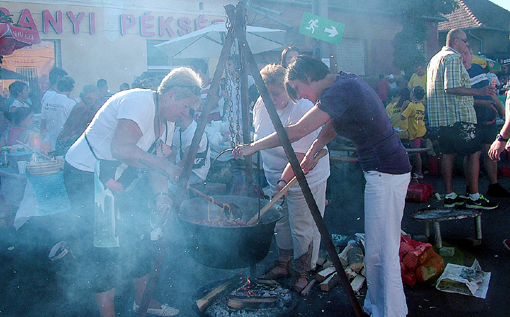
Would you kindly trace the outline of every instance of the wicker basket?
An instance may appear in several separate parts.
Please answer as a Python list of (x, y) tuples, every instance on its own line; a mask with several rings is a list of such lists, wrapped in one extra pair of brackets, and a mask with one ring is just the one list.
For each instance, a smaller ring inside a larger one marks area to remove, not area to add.
[(50, 161), (31, 161), (27, 163), (27, 171), (32, 175), (37, 176), (53, 174), (58, 172), (61, 168), (61, 162), (59, 161), (52, 160)]

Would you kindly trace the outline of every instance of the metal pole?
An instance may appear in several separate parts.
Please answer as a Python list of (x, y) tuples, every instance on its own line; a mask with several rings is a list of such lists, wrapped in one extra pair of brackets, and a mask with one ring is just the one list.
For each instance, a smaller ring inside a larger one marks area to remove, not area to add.
[(311, 213), (314, 220), (318, 228), (329, 255), (332, 261), (355, 313), (359, 317), (366, 316), (359, 303), (351, 286), (338, 256), (330, 235), (324, 222), (314, 198), (309, 187), (296, 155), (292, 147), (286, 131), (281, 122), (270, 97), (266, 86), (257, 68), (256, 63), (245, 37), (238, 37), (238, 40), (242, 43), (244, 43), (243, 47), (250, 70), (254, 77), (256, 85), (261, 95), (276, 131), (298, 181)]
[[(319, 40), (317, 39), (312, 39), (312, 52), (313, 56), (317, 59), (322, 60), (321, 44)], [(320, 0), (312, 0), (312, 12), (315, 16), (316, 15), (320, 16)]]
[[(250, 128), (251, 124), (249, 106), (248, 79), (246, 63), (245, 57), (242, 49), (242, 45), (239, 41), (240, 64), (241, 66), (239, 74), (241, 87), (241, 105), (242, 121), (243, 143), (246, 144), (251, 142)], [(245, 20), (246, 12), (243, 1), (237, 5), (235, 12), (235, 21), (233, 24), (234, 33), (236, 37), (246, 34), (246, 29)], [(253, 179), (252, 156), (245, 157), (246, 195), (251, 197), (254, 195), (253, 188), (254, 183)]]

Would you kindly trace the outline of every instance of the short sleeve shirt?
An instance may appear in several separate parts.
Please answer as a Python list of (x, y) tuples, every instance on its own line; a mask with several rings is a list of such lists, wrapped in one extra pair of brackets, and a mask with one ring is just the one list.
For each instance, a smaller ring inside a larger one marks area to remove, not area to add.
[(382, 101), (387, 101), (387, 92), (390, 88), (390, 85), (388, 81), (384, 80), (379, 82), (376, 84), (377, 93), (379, 97)]
[[(142, 137), (138, 140), (137, 146), (141, 149), (147, 152), (156, 139), (154, 123), (156, 112), (156, 105), (154, 101), (154, 92), (147, 89), (133, 89), (117, 93), (106, 102), (97, 113), (87, 129), (70, 148), (66, 155), (66, 161), (74, 167), (83, 171), (94, 172), (95, 159), (84, 137), (85, 133), (93, 149), (95, 154), (99, 159), (114, 160), (111, 151), (111, 143), (118, 124), (121, 119), (126, 119), (131, 120), (137, 124), (142, 133)], [(175, 123), (173, 122), (167, 122), (167, 130), (163, 132), (160, 139), (171, 147)]]
[[(410, 79), (408, 84), (408, 88), (412, 91), (413, 88), (419, 86), (425, 89), (423, 90), (426, 91), (427, 78), (426, 74), (420, 76), (415, 73), (414, 72)], [(420, 102), (425, 103), (426, 97), (425, 99), (425, 95), (420, 101)]]
[(391, 124), (394, 128), (396, 130), (397, 134), (400, 139), (407, 139), (409, 138), (408, 129), (408, 120), (403, 120), (401, 119), (402, 111), (402, 107), (396, 107), (396, 103), (391, 103), (386, 107), (386, 111), (390, 120)]
[(13, 107), (20, 108), (24, 108), (22, 107), (28, 108), (31, 106), (28, 103), (24, 102), (20, 102), (19, 100), (15, 99), (14, 100), (9, 107), (9, 111), (13, 111), (11, 110)]
[[(480, 65), (473, 63), (471, 68), (468, 71), (470, 78), (471, 87), (476, 88), (483, 88), (489, 85), (489, 79), (486, 71)], [(483, 124), (490, 121), (495, 120), (496, 114), (485, 107), (481, 106), (476, 106), (475, 109), (478, 123)], [(492, 100), (492, 97), (488, 96), (475, 96), (474, 99), (477, 100)]]
[(409, 81), (408, 86), (411, 90), (415, 87), (419, 86), (424, 88), (424, 89), (426, 88), (427, 78), (426, 74), (425, 74), (422, 76), (420, 76), (415, 73), (414, 72), (410, 80)]
[(373, 89), (359, 76), (351, 73), (342, 73), (337, 76), (333, 85), (323, 90), (317, 103), (318, 107), (330, 115), (334, 127), (337, 134), (352, 140), (358, 150), (358, 161), (364, 171), (377, 171), (390, 174), (403, 174), (411, 171), (411, 167), (407, 153), (391, 124), (381, 100)]
[[(261, 155), (263, 163), (264, 173), (269, 184), (274, 187), (281, 176), (284, 169), (289, 162), (282, 145), (271, 149), (262, 150)], [(259, 98), (255, 104), (253, 112), (254, 140), (259, 140), (274, 132), (275, 130), (270, 117), (261, 98)], [(276, 109), (283, 126), (288, 126), (296, 123), (314, 106), (312, 102), (306, 99), (301, 99), (296, 103), (290, 102), (284, 109)], [(327, 180), (330, 173), (329, 158), (325, 157), (318, 161), (317, 166), (307, 174), (306, 178), (310, 186), (313, 187)], [(292, 143), (293, 150), (298, 153), (306, 153), (319, 134), (320, 128)], [(298, 186), (294, 186), (289, 190), (292, 192), (301, 190)]]
[(473, 105), (474, 101), (473, 96), (461, 96), (445, 93), (446, 88), (458, 88), (460, 87), (471, 88), (469, 75), (462, 63), (462, 55), (451, 48), (447, 47), (443, 47), (430, 61), (427, 70), (427, 112), (430, 126), (434, 127), (443, 126), (450, 126), (457, 122), (477, 123), (475, 110)]
[(407, 108), (402, 112), (402, 116), (408, 119), (409, 135), (409, 139), (412, 140), (424, 136), (426, 132), (426, 129), (424, 121), (425, 113), (425, 108), (423, 104), (419, 101), (415, 103), (414, 102), (410, 102)]
[(58, 136), (62, 130), (65, 123), (70, 113), (76, 104), (76, 101), (63, 94), (58, 93), (54, 93), (47, 97), (41, 107), (41, 118), (46, 120), (46, 128), (48, 131), (49, 136), (52, 150), (55, 150), (56, 143)]

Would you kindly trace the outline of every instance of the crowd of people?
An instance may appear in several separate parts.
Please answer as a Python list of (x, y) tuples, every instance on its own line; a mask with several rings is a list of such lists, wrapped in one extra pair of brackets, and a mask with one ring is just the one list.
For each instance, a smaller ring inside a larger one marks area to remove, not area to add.
[[(123, 83), (115, 97), (110, 93), (106, 79), (99, 79), (96, 84), (85, 85), (76, 100), (72, 98), (75, 81), (64, 69), (56, 67), (49, 72), (49, 88), (41, 98), (40, 120), (35, 119), (27, 82), (16, 81), (10, 85), (10, 97), (3, 101), (1, 115), (2, 126), (0, 145), (10, 147), (22, 145), (45, 155), (65, 157), (64, 180), (72, 208), (66, 217), (69, 229), (63, 234), (77, 261), (69, 261), (63, 268), (67, 285), (82, 285), (90, 292), (94, 293), (102, 316), (114, 316), (114, 288), (118, 271), (134, 279), (136, 298), (133, 306), (136, 312), (141, 301), (154, 254), (154, 240), (138, 238), (145, 233), (144, 229), (150, 230), (148, 200), (142, 197), (155, 197), (155, 209), (164, 216), (172, 202), (169, 187), (170, 182), (176, 183), (182, 168), (169, 162), (175, 122), (180, 119), (179, 128), (194, 126), (184, 119), (189, 117), (189, 110), (198, 106), (200, 99), (201, 80), (190, 68), (182, 68), (175, 70), (162, 80), (156, 90), (146, 89), (144, 82), (133, 84), (139, 89), (130, 89), (129, 84)], [(105, 200), (98, 202), (96, 192), (98, 188), (102, 189), (103, 197), (111, 198), (110, 205), (122, 211), (114, 225), (117, 229), (111, 234), (119, 241), (118, 245), (98, 245), (99, 228), (95, 224), (98, 203), (106, 210)], [(148, 312), (166, 316), (176, 315), (179, 310), (152, 300)], [(41, 148), (41, 139), (45, 136), (49, 139), (49, 149)], [(145, 177), (139, 176), (138, 168), (149, 168)], [(128, 268), (116, 269), (120, 263), (133, 263)], [(185, 139), (190, 142), (194, 129)], [(100, 180), (101, 184), (95, 184), (95, 175)], [(40, 138), (39, 143), (32, 142), (32, 138)], [(164, 176), (154, 170), (164, 170)], [(204, 174), (199, 174), (201, 181), (205, 180)], [(117, 168), (123, 171), (120, 176), (116, 172)], [(139, 254), (134, 260), (128, 257)], [(156, 81), (149, 78), (147, 84)]]
[[(492, 84), (490, 79), (497, 75), (472, 62), (473, 58), (465, 33), (459, 29), (453, 29), (448, 34), (445, 46), (427, 63), (418, 60), (415, 70), (404, 88), (392, 89), (385, 77), (381, 76), (375, 87), (382, 102), (388, 102), (387, 113), (402, 142), (409, 148), (426, 148), (426, 144), (433, 144), (435, 149), (441, 154), (441, 173), (445, 188), (444, 207), (451, 207), (464, 205), (470, 208), (483, 209), (497, 209), (497, 204), (489, 199), (493, 197), (510, 197), (510, 193), (497, 182), (498, 163), (491, 159), (487, 153), (497, 133), (497, 118), (505, 119), (504, 107), (498, 95), (500, 90), (506, 83), (502, 80)], [(456, 157), (462, 157), (463, 173), (467, 179), (465, 193), (459, 189), (455, 192), (452, 186), (452, 180)], [(424, 154), (416, 153), (411, 156), (413, 167), (413, 178), (422, 180), (424, 167), (422, 163)], [(483, 164), (483, 168), (489, 180), (489, 185), (483, 196), (478, 187), (478, 180), (480, 169), (480, 159)], [(426, 157), (432, 162), (437, 162), (436, 157)], [(407, 82), (402, 77), (401, 84)]]
[[(69, 231), (66, 238), (76, 260), (68, 268), (72, 284), (78, 280), (95, 296), (101, 316), (115, 316), (114, 300), (117, 274), (133, 279), (135, 292), (134, 311), (139, 311), (157, 241), (150, 213), (172, 222), (170, 211), (184, 162), (197, 127), (197, 119), (209, 94), (213, 93), (215, 98), (207, 121), (238, 121), (230, 138), (235, 160), (260, 151), (265, 178), (273, 195), (281, 191), (294, 175), (265, 105), (254, 85), (254, 77), (248, 76), (253, 140), (235, 138), (242, 134), (239, 92), (239, 61), (234, 57), (228, 59), (224, 78), (220, 90), (212, 93), (207, 62), (195, 59), (189, 67), (177, 67), (161, 80), (148, 76), (141, 76), (131, 85), (123, 83), (116, 94), (110, 94), (106, 79), (99, 79), (96, 84), (85, 85), (76, 100), (71, 97), (75, 82), (63, 69), (55, 67), (49, 74), (50, 87), (41, 98), (41, 123), (34, 128), (34, 113), (28, 97), (29, 86), (17, 80), (9, 88), (12, 100), (3, 109), (1, 145), (29, 144), (32, 131), (40, 129), (49, 136), (51, 154), (65, 156), (64, 181), (72, 207), (68, 215)], [(365, 179), (365, 264), (368, 289), (364, 305), (364, 311), (372, 316), (406, 316), (407, 308), (402, 284), (398, 252), (406, 193), (410, 180), (422, 180), (425, 168), (421, 151), (409, 155), (407, 150), (424, 148), (425, 139), (431, 139), (442, 156), (442, 174), (445, 188), (444, 207), (464, 206), (477, 209), (493, 209), (499, 206), (481, 194), (478, 185), (481, 155), (490, 183), (486, 196), (510, 197), (510, 193), (497, 183), (497, 161), (510, 136), (508, 115), (484, 69), (473, 63), (466, 34), (455, 28), (448, 33), (446, 45), (427, 63), (421, 61), (408, 81), (381, 74), (374, 88), (358, 75), (345, 72), (333, 75), (323, 62), (303, 54), (295, 47), (288, 47), (282, 52), (281, 63), (262, 66), (260, 73), (280, 120), (285, 128), (322, 216), (326, 205), (326, 186), (330, 171), (328, 158), (315, 160), (315, 156), (339, 135), (354, 142)], [(294, 274), (293, 288), (300, 293), (308, 284), (310, 272), (316, 268), (321, 238), (299, 186), (294, 186), (287, 192), (282, 217), (275, 226), (278, 258), (261, 278), (283, 279)], [(204, 183), (211, 165), (211, 145), (205, 133), (201, 139), (188, 184)], [(454, 190), (452, 184), (456, 156), (463, 156), (466, 194)], [(148, 312), (159, 316), (175, 316), (180, 311), (152, 298)], [(98, 212), (111, 214), (113, 225), (97, 222)], [(507, 120), (498, 135), (497, 117)]]

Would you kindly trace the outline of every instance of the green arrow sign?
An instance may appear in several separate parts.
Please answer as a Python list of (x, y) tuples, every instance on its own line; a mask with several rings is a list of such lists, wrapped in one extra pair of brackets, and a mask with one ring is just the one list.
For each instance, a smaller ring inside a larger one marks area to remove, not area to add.
[(344, 24), (318, 16), (305, 12), (303, 15), (302, 21), (300, 26), (299, 33), (308, 36), (334, 44), (340, 45), (345, 27), (345, 24)]

